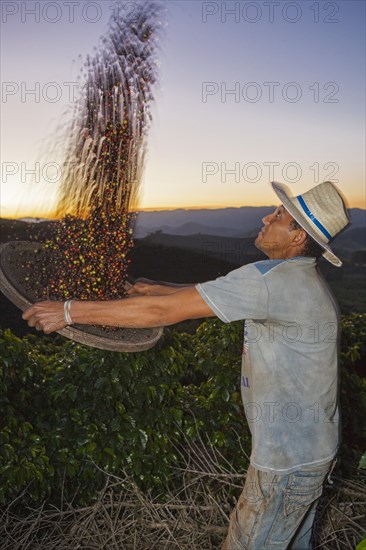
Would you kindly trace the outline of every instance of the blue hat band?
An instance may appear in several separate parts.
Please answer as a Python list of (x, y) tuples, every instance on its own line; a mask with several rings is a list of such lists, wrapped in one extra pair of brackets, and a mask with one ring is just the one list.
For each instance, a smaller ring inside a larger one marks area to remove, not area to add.
[(313, 214), (308, 207), (303, 198), (300, 194), (295, 198), (297, 198), (305, 213), (312, 221), (325, 236), (331, 241), (332, 237), (329, 233), (316, 217)]

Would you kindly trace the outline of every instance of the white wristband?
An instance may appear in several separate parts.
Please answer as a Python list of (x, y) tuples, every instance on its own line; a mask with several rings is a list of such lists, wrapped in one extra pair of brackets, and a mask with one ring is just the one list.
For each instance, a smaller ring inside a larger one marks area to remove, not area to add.
[(67, 326), (73, 324), (73, 321), (71, 315), (71, 303), (74, 301), (72, 300), (68, 300), (64, 302), (64, 320)]

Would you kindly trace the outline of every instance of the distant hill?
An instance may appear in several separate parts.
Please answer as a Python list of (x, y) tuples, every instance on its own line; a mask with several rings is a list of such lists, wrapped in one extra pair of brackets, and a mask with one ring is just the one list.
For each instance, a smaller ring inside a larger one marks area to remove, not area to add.
[[(143, 211), (138, 214), (136, 226), (137, 235), (141, 237), (164, 227), (164, 232), (172, 234), (188, 234), (180, 227), (189, 224), (197, 224), (200, 226), (199, 231), (194, 231), (194, 233), (201, 232), (201, 233), (231, 236), (243, 236), (254, 228), (260, 227), (262, 218), (272, 212), (274, 207), (242, 207), (238, 208), (206, 209), (188, 210), (180, 209), (169, 211), (153, 211), (149, 212)], [(215, 233), (211, 232), (214, 228)]]
[(354, 209), (350, 209), (351, 217), (351, 224), (352, 228), (359, 227), (365, 227), (366, 225), (366, 210), (357, 208), (352, 208)]
[(352, 225), (351, 228), (345, 231), (335, 239), (337, 246), (343, 246), (350, 247), (354, 249), (366, 248), (366, 227), (352, 228)]
[[(138, 214), (134, 235), (138, 238), (142, 238), (156, 231), (172, 235), (187, 235), (200, 234), (234, 237), (242, 237), (255, 236), (262, 224), (262, 218), (272, 212), (275, 207), (242, 207), (235, 208), (188, 210), (180, 209), (169, 211), (155, 211), (147, 212), (143, 211)], [(352, 223), (345, 233), (356, 228), (366, 228), (366, 210), (354, 208), (351, 212)]]
[(7, 242), (13, 240), (25, 240), (34, 239), (45, 240), (50, 234), (50, 229), (55, 222), (51, 221), (41, 221), (35, 220), (29, 221), (19, 220), (15, 220), (0, 218), (0, 236), (1, 242)]
[(214, 226), (209, 226), (193, 222), (188, 222), (181, 225), (174, 227), (165, 224), (153, 230), (139, 225), (135, 227), (135, 238), (141, 238), (154, 233), (157, 231), (161, 232), (165, 234), (185, 236), (200, 234), (213, 235), (217, 235), (229, 237), (239, 237), (243, 232), (236, 229), (226, 227)]
[(203, 234), (189, 235), (172, 235), (161, 232), (156, 232), (141, 240), (146, 246), (153, 245), (158, 245), (162, 248), (169, 248), (189, 250), (199, 254), (202, 262), (206, 262), (208, 258), (215, 258), (221, 262), (229, 262), (239, 266), (251, 262), (262, 260), (266, 258), (253, 244), (253, 238), (247, 238), (229, 237)]
[[(196, 234), (238, 238), (255, 237), (263, 224), (262, 218), (272, 212), (274, 207), (240, 207), (238, 208), (204, 209), (190, 210), (181, 209), (161, 211), (142, 211), (138, 214), (135, 229), (135, 238), (143, 238), (158, 231), (171, 235), (183, 236), (198, 235)], [(18, 239), (26, 238), (30, 233), (36, 237), (48, 232), (50, 225), (55, 222), (28, 218), (24, 220), (14, 220), (0, 219), (0, 225), (2, 234), (1, 241), (10, 240), (15, 233)], [(351, 225), (337, 238), (337, 245), (353, 250), (365, 247), (366, 210), (354, 208), (351, 212)]]
[[(361, 228), (350, 229), (346, 230), (337, 237), (332, 243), (332, 247), (342, 260), (353, 261), (354, 253), (357, 252), (366, 251), (366, 227), (359, 227)], [(359, 258), (363, 257), (362, 254)]]

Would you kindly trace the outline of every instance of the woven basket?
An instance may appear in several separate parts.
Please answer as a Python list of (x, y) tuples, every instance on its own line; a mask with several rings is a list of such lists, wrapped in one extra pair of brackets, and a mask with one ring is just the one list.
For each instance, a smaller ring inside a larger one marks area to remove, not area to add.
[[(36, 294), (36, 289), (28, 282), (31, 276), (30, 269), (26, 267), (27, 263), (31, 265), (41, 261), (44, 250), (42, 244), (28, 241), (12, 241), (0, 246), (0, 289), (7, 298), (23, 311), (42, 298)], [(163, 332), (163, 328), (140, 329), (114, 328), (110, 331), (106, 328), (95, 326), (75, 324), (56, 332), (74, 341), (93, 347), (106, 350), (124, 352), (135, 352), (147, 350), (154, 346), (160, 338)], [(124, 287), (128, 289), (131, 285), (127, 282)]]

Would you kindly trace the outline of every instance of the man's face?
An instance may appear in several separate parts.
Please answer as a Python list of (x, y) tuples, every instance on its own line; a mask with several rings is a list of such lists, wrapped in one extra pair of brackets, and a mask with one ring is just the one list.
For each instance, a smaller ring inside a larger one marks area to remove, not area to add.
[(262, 219), (264, 226), (258, 234), (255, 241), (255, 246), (267, 255), (271, 259), (276, 259), (292, 257), (297, 255), (297, 249), (295, 239), (297, 231), (291, 228), (290, 224), (294, 219), (281, 204), (273, 213), (267, 216)]

